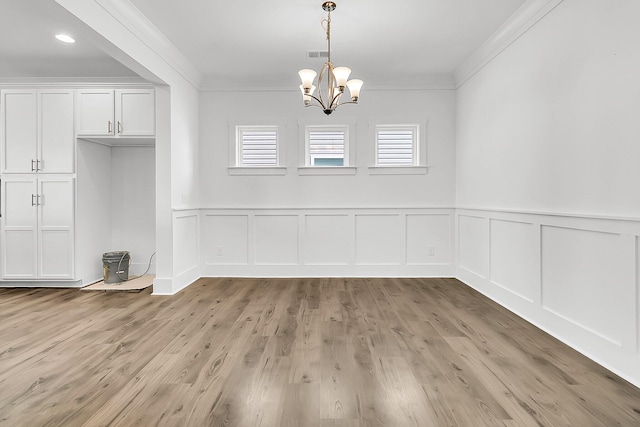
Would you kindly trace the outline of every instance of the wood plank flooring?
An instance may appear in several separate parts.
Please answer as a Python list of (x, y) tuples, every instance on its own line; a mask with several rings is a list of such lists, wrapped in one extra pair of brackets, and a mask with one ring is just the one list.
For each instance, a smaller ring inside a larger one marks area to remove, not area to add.
[(412, 426), (581, 426), (640, 426), (640, 390), (562, 344), (454, 279), (202, 279), (173, 297), (152, 296), (149, 289), (139, 293), (100, 293), (47, 289), (0, 289), (0, 426), (291, 426), (314, 427)]

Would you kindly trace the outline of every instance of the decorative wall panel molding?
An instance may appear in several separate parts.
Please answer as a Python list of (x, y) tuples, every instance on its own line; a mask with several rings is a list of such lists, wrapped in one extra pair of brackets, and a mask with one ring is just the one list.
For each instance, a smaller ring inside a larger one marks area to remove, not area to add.
[(539, 249), (537, 245), (539, 231), (532, 223), (491, 219), (490, 224), (490, 279), (493, 284), (499, 286), (531, 303), (540, 300), (539, 285), (540, 281), (539, 267)]
[(635, 304), (636, 322), (636, 354), (640, 356), (640, 237), (635, 235), (635, 274), (636, 300)]
[(542, 268), (542, 307), (617, 345), (621, 345), (625, 324), (627, 315), (633, 314), (634, 307), (626, 303), (630, 299), (624, 294), (634, 289), (628, 289), (625, 293), (624, 272), (624, 259), (620, 256), (624, 251), (624, 241), (619, 234), (550, 226), (541, 226)]
[(389, 277), (450, 277), (455, 274), (453, 254), (454, 233), (453, 226), (454, 210), (449, 208), (366, 209), (294, 209), (205, 209), (201, 211), (203, 228), (201, 236), (203, 276), (305, 277), (362, 277), (366, 276)]
[(484, 278), (488, 276), (489, 266), (489, 254), (487, 250), (489, 247), (489, 233), (487, 220), (481, 216), (459, 215), (457, 231), (458, 231), (458, 266), (465, 269), (474, 274)]
[(343, 214), (304, 214), (304, 245), (303, 249), (304, 257), (303, 261), (305, 265), (346, 265), (353, 264), (354, 254), (354, 237), (351, 226), (353, 219), (351, 215)]
[(204, 263), (210, 265), (246, 265), (250, 262), (248, 260), (249, 246), (248, 215), (205, 215), (203, 220), (204, 234), (204, 240), (202, 246), (204, 250)]
[(254, 230), (253, 237), (255, 256), (255, 264), (262, 265), (297, 265), (299, 262), (299, 241), (298, 216), (289, 214), (285, 215), (279, 214), (259, 214), (254, 216)]
[[(469, 209), (456, 209), (456, 227), (458, 234), (458, 255), (457, 278), (636, 385), (640, 386), (640, 256), (639, 252), (640, 219), (620, 218), (608, 218)], [(485, 266), (490, 275), (483, 275)]]
[(404, 217), (397, 213), (395, 214), (356, 214), (355, 219), (356, 253), (356, 264), (361, 265), (399, 265), (404, 255), (402, 248), (404, 241)]
[(175, 293), (187, 286), (200, 277), (200, 264), (199, 260), (200, 242), (200, 216), (198, 210), (185, 210), (173, 212), (173, 233), (174, 247), (180, 247), (182, 250), (174, 252), (173, 267), (175, 274), (171, 291), (166, 293)]

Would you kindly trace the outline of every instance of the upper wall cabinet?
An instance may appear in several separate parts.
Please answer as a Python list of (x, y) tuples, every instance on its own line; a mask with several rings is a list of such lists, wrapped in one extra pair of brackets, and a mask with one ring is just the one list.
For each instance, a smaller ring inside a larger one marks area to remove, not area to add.
[(77, 92), (78, 109), (77, 136), (133, 137), (140, 136), (147, 137), (155, 135), (155, 89), (82, 89)]
[(2, 152), (2, 173), (73, 173), (75, 164), (74, 117), (74, 104), (73, 91), (65, 89), (37, 90), (29, 89), (27, 90), (3, 90), (1, 95), (3, 108), (1, 140)]

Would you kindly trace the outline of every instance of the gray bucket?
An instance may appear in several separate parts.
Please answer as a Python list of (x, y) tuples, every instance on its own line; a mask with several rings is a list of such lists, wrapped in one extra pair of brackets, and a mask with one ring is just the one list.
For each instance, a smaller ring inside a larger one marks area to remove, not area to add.
[(102, 258), (103, 264), (103, 269), (104, 283), (116, 283), (128, 280), (128, 275), (130, 256), (128, 251), (121, 251), (119, 252), (110, 252), (104, 253)]

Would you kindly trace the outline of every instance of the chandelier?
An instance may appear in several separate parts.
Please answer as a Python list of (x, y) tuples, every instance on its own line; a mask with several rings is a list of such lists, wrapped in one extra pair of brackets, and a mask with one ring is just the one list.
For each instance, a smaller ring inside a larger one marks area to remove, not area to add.
[[(336, 2), (328, 1), (322, 4), (323, 10), (327, 12), (327, 18), (321, 21), (323, 27), (326, 31), (328, 57), (319, 74), (310, 69), (303, 69), (298, 72), (302, 82), (300, 86), (305, 107), (312, 106), (320, 107), (327, 115), (331, 114), (338, 106), (349, 103), (358, 103), (359, 93), (364, 81), (357, 79), (347, 80), (352, 70), (346, 67), (335, 67), (331, 61), (331, 41), (330, 37), (331, 23), (331, 13), (336, 7)], [(350, 94), (350, 101), (339, 102), (344, 92), (345, 86), (348, 87)], [(326, 79), (326, 91), (324, 97), (322, 93), (322, 85), (323, 79)], [(318, 93), (316, 97), (314, 94), (316, 87), (313, 83), (316, 76), (318, 76), (317, 83)]]

